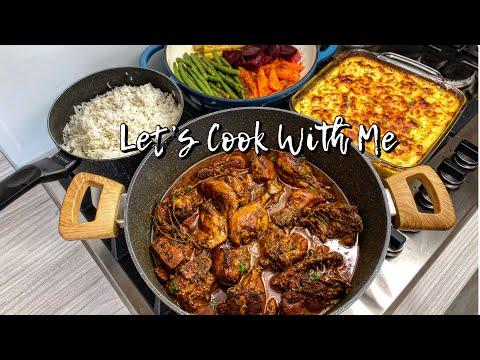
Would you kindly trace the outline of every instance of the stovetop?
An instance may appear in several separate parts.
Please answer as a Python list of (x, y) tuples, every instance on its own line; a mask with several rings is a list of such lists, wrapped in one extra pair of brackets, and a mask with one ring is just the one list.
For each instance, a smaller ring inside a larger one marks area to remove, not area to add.
[[(478, 159), (477, 137), (478, 131), (478, 113), (477, 70), (475, 69), (472, 83), (462, 89), (470, 99), (461, 119), (434, 156), (427, 163), (438, 171), (449, 190), (457, 215), (457, 224), (462, 224), (465, 219), (478, 205), (478, 172), (476, 167)], [(387, 310), (436, 251), (462, 225), (457, 225), (453, 230), (441, 232), (426, 231), (416, 232), (401, 232), (392, 228), (392, 235), (388, 255), (380, 273), (370, 288), (346, 313), (382, 314)], [(140, 277), (128, 252), (123, 232), (118, 238), (103, 240), (103, 248), (97, 244), (87, 247), (99, 263), (121, 297), (134, 313), (173, 314), (173, 311), (159, 301)], [(478, 52), (474, 52), (472, 48), (458, 45), (446, 47), (425, 46), (369, 46), (368, 50), (380, 52), (395, 52), (428, 63), (429, 57), (443, 55), (440, 49), (449, 56), (449, 61), (458, 63), (466, 60), (476, 65), (478, 61)], [(180, 124), (209, 112), (186, 97), (184, 112)], [(427, 212), (431, 210), (428, 195), (421, 187), (415, 187), (418, 207)], [(72, 179), (66, 179), (61, 182), (62, 187), (46, 186), (47, 190), (59, 204), (63, 198), (64, 190)], [(93, 220), (95, 211), (87, 195), (82, 204), (82, 212), (87, 220)], [(448, 62), (441, 60), (442, 64), (428, 64), (448, 73), (449, 69), (445, 67)], [(276, 106), (287, 109), (288, 102)], [(455, 80), (461, 80), (458, 75)], [(340, 48), (339, 52), (347, 49)]]

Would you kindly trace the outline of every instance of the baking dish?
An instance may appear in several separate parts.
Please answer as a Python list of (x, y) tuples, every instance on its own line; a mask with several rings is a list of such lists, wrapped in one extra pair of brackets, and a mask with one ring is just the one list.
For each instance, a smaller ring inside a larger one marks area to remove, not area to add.
[[(409, 74), (409, 78), (421, 78), (422, 80), (440, 87), (457, 97), (459, 101), (459, 105), (455, 112), (450, 118), (442, 130), (431, 144), (429, 148), (425, 149), (419, 160), (407, 166), (402, 166), (378, 157), (366, 151), (376, 169), (379, 173), (384, 178), (403, 170), (416, 166), (425, 164), (435, 152), (461, 115), (466, 103), (466, 96), (459, 90), (446, 83), (438, 71), (416, 61), (395, 53), (374, 53), (361, 49), (357, 49), (342, 53), (336, 58), (322, 69), (303, 86), (298, 92), (294, 94), (290, 100), (290, 108), (295, 111), (309, 117), (305, 112), (299, 111), (296, 104), (316, 86), (317, 82), (325, 77), (349, 58), (354, 56), (358, 56), (370, 59), (387, 67), (393, 69), (397, 72)], [(421, 141), (417, 140), (416, 145), (422, 145)], [(320, 120), (333, 121), (333, 119), (322, 119)], [(352, 119), (346, 118), (347, 122), (351, 122)], [(390, 129), (383, 128), (384, 132)], [(414, 86), (418, 86), (416, 82)]]

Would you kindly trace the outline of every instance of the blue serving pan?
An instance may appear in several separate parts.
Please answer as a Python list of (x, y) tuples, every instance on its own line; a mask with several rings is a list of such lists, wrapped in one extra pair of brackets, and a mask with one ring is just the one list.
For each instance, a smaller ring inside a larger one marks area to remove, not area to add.
[(164, 49), (160, 56), (161, 66), (164, 68), (167, 76), (178, 85), (187, 96), (198, 104), (207, 108), (215, 110), (228, 108), (271, 105), (277, 104), (287, 99), (307, 82), (316, 72), (320, 64), (331, 59), (338, 47), (337, 45), (330, 45), (321, 51), (319, 45), (293, 45), (300, 50), (302, 57), (302, 63), (305, 67), (298, 82), (286, 89), (268, 96), (251, 99), (224, 99), (210, 96), (192, 89), (177, 79), (173, 73), (173, 64), (176, 58), (181, 56), (186, 52), (193, 52), (193, 45), (150, 45), (145, 49), (141, 55), (139, 63), (140, 67), (147, 68), (149, 61), (153, 55)]

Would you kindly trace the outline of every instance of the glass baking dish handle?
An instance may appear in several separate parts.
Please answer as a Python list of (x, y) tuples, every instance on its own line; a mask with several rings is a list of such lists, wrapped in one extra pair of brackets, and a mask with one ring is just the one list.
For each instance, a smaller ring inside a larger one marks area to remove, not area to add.
[(439, 80), (443, 80), (441, 73), (437, 70), (430, 67), (417, 61), (396, 53), (390, 52), (386, 52), (379, 55), (379, 57), (386, 61), (394, 64), (401, 67), (406, 68), (418, 74), (422, 75), (427, 74), (435, 77), (439, 79)]

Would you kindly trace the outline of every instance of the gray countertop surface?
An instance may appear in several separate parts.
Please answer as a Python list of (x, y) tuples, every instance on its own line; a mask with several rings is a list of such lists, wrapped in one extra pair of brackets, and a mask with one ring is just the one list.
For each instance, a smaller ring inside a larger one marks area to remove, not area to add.
[[(102, 272), (81, 242), (68, 242), (61, 239), (58, 233), (58, 208), (41, 185), (37, 186), (5, 209), (0, 212), (0, 314), (129, 314), (128, 310)], [(0, 181), (14, 170), (0, 152)]]

